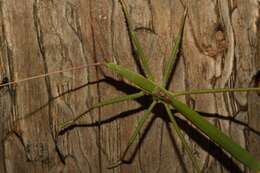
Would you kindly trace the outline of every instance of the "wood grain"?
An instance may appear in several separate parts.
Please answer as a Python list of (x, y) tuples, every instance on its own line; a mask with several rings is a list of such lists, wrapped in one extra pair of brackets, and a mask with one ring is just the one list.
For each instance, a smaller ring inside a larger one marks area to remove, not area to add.
[[(0, 172), (6, 173), (85, 172), (93, 173), (102, 172), (152, 172), (192, 172), (191, 164), (176, 134), (171, 133), (163, 111), (158, 106), (150, 118), (135, 145), (126, 158), (132, 158), (132, 162), (111, 170), (106, 167), (120, 157), (138, 119), (143, 114), (142, 110), (149, 104), (149, 99), (126, 102), (92, 111), (81, 121), (85, 126), (73, 128), (59, 135), (59, 124), (85, 112), (92, 104), (111, 97), (135, 92), (135, 90), (124, 84), (124, 80), (106, 69), (88, 68), (80, 71), (68, 72), (7, 87), (0, 88)], [(259, 2), (255, 0), (217, 0), (213, 1), (203, 0), (192, 1), (166, 0), (151, 1), (137, 0), (127, 0), (127, 5), (136, 31), (149, 58), (150, 67), (158, 83), (162, 78), (162, 71), (165, 60), (169, 57), (185, 6), (189, 8), (182, 44), (182, 50), (170, 86), (171, 91), (199, 88), (240, 87), (254, 86), (257, 82), (256, 74), (260, 72), (259, 45)], [(116, 62), (137, 71), (138, 67), (134, 59), (124, 17), (118, 1), (90, 0), (0, 0), (0, 80), (7, 78), (11, 81), (39, 74), (97, 62)], [(259, 93), (230, 93), (226, 94), (188, 96), (180, 98), (195, 109), (203, 113), (208, 119), (259, 159), (260, 159), (260, 142)], [(183, 130), (188, 133), (186, 137), (194, 151), (194, 155), (200, 159), (203, 172), (251, 172), (236, 162), (201, 135), (179, 115), (178, 122)], [(104, 124), (95, 123), (99, 120), (104, 120)]]

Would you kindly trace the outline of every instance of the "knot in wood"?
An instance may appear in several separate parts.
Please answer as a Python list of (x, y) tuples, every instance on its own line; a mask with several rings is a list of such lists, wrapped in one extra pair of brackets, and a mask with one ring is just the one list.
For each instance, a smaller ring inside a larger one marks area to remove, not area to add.
[(216, 30), (215, 37), (217, 45), (217, 46), (218, 51), (216, 52), (221, 52), (225, 50), (227, 47), (227, 43), (226, 41), (224, 32), (222, 30), (218, 30), (217, 32)]

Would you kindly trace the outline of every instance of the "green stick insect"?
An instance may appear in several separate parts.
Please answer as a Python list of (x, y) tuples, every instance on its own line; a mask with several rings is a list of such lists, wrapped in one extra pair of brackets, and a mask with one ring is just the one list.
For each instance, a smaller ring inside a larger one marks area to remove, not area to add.
[[(177, 123), (172, 111), (173, 109), (181, 114), (194, 125), (205, 135), (216, 144), (240, 162), (249, 168), (260, 173), (260, 162), (255, 159), (251, 154), (236, 143), (229, 137), (222, 132), (217, 128), (211, 124), (198, 113), (185, 104), (178, 100), (176, 96), (186, 95), (212, 93), (237, 92), (260, 91), (260, 88), (233, 88), (229, 89), (225, 88), (213, 89), (202, 89), (187, 91), (172, 92), (167, 90), (167, 85), (170, 79), (173, 68), (176, 62), (178, 51), (180, 47), (184, 25), (187, 14), (187, 8), (185, 11), (182, 20), (180, 29), (175, 40), (175, 45), (172, 51), (169, 59), (163, 72), (163, 78), (161, 84), (156, 84), (153, 79), (154, 78), (148, 66), (148, 60), (145, 55), (139, 40), (134, 31), (131, 19), (128, 13), (124, 0), (119, 0), (123, 10), (128, 28), (130, 38), (140, 62), (143, 71), (145, 76), (139, 74), (114, 63), (100, 63), (75, 67), (61, 71), (57, 71), (11, 82), (0, 85), (1, 86), (5, 86), (52, 75), (66, 71), (79, 70), (86, 67), (102, 65), (111, 70), (124, 77), (131, 82), (134, 87), (140, 89), (140, 92), (124, 96), (117, 97), (94, 104), (87, 112), (97, 108), (129, 100), (133, 100), (148, 95), (152, 96), (153, 100), (150, 106), (144, 112), (142, 118), (138, 121), (137, 126), (134, 130), (122, 155), (119, 161), (109, 166), (110, 169), (118, 166), (124, 162), (124, 158), (128, 150), (135, 140), (152, 111), (155, 106), (159, 103), (163, 105), (170, 120), (169, 124), (173, 131), (177, 134), (181, 141), (187, 154), (191, 161), (195, 172), (201, 172), (200, 164), (193, 154), (192, 150), (185, 139), (180, 127)], [(69, 127), (75, 125), (86, 113), (75, 118), (65, 122), (61, 126), (61, 130), (65, 131)]]
[[(142, 48), (139, 40), (134, 30), (131, 19), (128, 13), (124, 0), (119, 0), (127, 23), (130, 38), (140, 62), (143, 71), (145, 75), (145, 77), (119, 65), (111, 63), (103, 64), (108, 68), (119, 74), (132, 82), (133, 85), (142, 91), (137, 93), (125, 96), (118, 97), (105, 101), (99, 103), (91, 107), (90, 110), (107, 105), (118, 103), (123, 101), (136, 99), (145, 95), (149, 95), (153, 96), (153, 101), (137, 124), (137, 126), (133, 132), (123, 153), (119, 161), (108, 168), (116, 167), (123, 163), (124, 158), (129, 148), (133, 143), (145, 122), (148, 118), (157, 103), (163, 103), (169, 118), (171, 127), (178, 135), (192, 163), (195, 172), (201, 172), (197, 159), (193, 156), (192, 151), (184, 137), (172, 113), (172, 107), (183, 115), (188, 120), (192, 123), (214, 142), (239, 161), (251, 169), (256, 171), (260, 171), (260, 163), (249, 153), (239, 145), (213, 125), (212, 125), (200, 115), (185, 104), (176, 99), (176, 97), (181, 95), (200, 94), (211, 93), (234, 92), (260, 91), (260, 88), (245, 88), (225, 89), (227, 88), (198, 90), (175, 92), (171, 92), (167, 90), (167, 85), (170, 79), (172, 71), (176, 61), (178, 52), (180, 45), (186, 17), (187, 13), (187, 9), (185, 9), (179, 32), (175, 41), (175, 46), (173, 49), (170, 57), (163, 72), (163, 78), (160, 86), (153, 81), (154, 78), (149, 68), (148, 61)], [(61, 126), (64, 128), (71, 126), (85, 115), (81, 115), (71, 120), (66, 122)]]

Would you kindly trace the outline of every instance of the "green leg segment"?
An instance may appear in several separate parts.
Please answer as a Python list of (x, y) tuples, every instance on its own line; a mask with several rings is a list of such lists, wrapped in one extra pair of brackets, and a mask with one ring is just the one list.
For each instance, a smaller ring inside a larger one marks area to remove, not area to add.
[(70, 120), (65, 122), (61, 125), (61, 129), (65, 129), (72, 125), (82, 118), (88, 114), (85, 114), (96, 108), (102, 107), (105, 106), (112, 104), (113, 104), (125, 101), (132, 100), (139, 98), (143, 96), (144, 96), (144, 91), (143, 93), (142, 91), (137, 93), (124, 96), (121, 96), (106, 100), (93, 105), (92, 107), (88, 109), (85, 113), (78, 116)]
[(138, 120), (137, 126), (134, 130), (129, 140), (121, 158), (117, 163), (113, 164), (107, 168), (109, 168), (109, 169), (117, 167), (122, 164), (122, 160), (123, 162), (125, 155), (126, 157), (126, 154), (130, 147), (132, 145), (140, 131), (143, 126), (145, 122), (149, 116), (151, 112), (157, 103), (157, 101), (153, 101), (152, 103), (147, 110), (145, 110), (144, 114), (139, 121)]
[(170, 124), (171, 128), (175, 130), (183, 145), (193, 165), (194, 171), (197, 173), (201, 172), (200, 171), (199, 165), (197, 160), (194, 155), (193, 157), (192, 150), (188, 144), (184, 136), (181, 131), (181, 130), (176, 121), (173, 115), (169, 106), (165, 103), (164, 104), (164, 105), (166, 109), (168, 116), (171, 122)]

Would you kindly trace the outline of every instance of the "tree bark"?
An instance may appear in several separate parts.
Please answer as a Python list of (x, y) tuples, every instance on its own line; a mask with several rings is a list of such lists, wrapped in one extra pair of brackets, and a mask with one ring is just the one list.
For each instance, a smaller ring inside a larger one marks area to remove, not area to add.
[[(136, 124), (150, 100), (129, 101), (93, 110), (80, 121), (84, 125), (72, 128), (61, 134), (58, 133), (60, 124), (83, 113), (93, 104), (112, 97), (132, 93), (137, 91), (125, 84), (123, 79), (106, 69), (90, 67), (82, 70), (66, 72), (6, 87), (0, 88), (0, 173), (61, 172), (147, 172), (151, 173), (160, 172), (192, 172), (192, 166), (176, 134), (171, 132), (164, 114), (157, 108), (143, 129), (138, 139), (126, 157), (132, 159), (131, 163), (112, 169), (107, 169), (108, 165), (119, 159)], [(255, 0), (238, 0), (234, 1), (220, 0), (211, 1), (205, 0), (156, 0), (127, 0), (127, 7), (132, 18), (135, 30), (140, 39), (156, 81), (159, 82), (162, 78), (163, 65), (169, 56), (181, 23), (184, 7), (188, 7), (188, 15), (185, 26), (180, 55), (169, 87), (170, 91), (206, 88), (260, 86), (260, 71), (259, 2)], [(114, 62), (138, 71), (138, 67), (134, 59), (127, 28), (120, 4), (117, 0), (106, 1), (99, 0), (0, 0), (0, 44), (0, 79), (14, 81), (35, 75), (97, 62)], [(249, 93), (234, 93), (185, 96), (180, 98), (204, 116), (260, 160), (260, 94), (255, 92)], [(183, 131), (187, 133), (186, 138), (190, 143), (195, 156), (199, 158), (203, 172), (250, 172), (247, 168), (232, 159), (190, 125), (178, 114), (178, 122)]]

